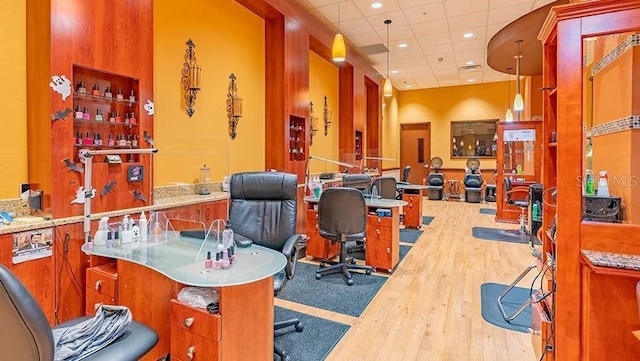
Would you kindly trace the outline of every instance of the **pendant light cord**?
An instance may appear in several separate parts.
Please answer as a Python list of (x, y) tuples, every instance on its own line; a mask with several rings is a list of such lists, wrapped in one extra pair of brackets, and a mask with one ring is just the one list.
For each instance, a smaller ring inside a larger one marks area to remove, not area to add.
[(338, 33), (341, 33), (340, 28), (340, 22), (341, 8), (340, 6), (341, 0), (339, 0), (338, 3), (338, 8), (337, 29)]
[(508, 97), (507, 106), (508, 104), (508, 109), (510, 109), (511, 100), (510, 91), (510, 76), (512, 68), (507, 68), (508, 73), (507, 78)]
[(385, 22), (387, 26), (387, 67), (387, 71), (386, 78), (389, 79), (389, 62), (390, 50), (389, 45), (390, 47), (389, 40), (389, 25), (390, 25), (392, 21), (389, 19), (385, 20)]

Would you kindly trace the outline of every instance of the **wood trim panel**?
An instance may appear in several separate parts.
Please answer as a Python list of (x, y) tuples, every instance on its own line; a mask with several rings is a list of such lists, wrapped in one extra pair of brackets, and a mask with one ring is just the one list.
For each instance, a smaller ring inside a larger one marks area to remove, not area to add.
[(627, 254), (640, 255), (640, 244), (638, 241), (638, 234), (640, 234), (640, 225), (620, 224), (593, 222), (584, 222), (580, 224), (580, 248), (595, 251), (620, 253)]

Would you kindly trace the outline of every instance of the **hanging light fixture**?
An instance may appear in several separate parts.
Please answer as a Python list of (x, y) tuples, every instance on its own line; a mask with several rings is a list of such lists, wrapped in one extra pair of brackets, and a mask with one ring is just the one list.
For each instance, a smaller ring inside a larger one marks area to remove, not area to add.
[(514, 120), (512, 111), (509, 105), (511, 100), (510, 95), (510, 76), (512, 68), (507, 68), (508, 73), (507, 80), (508, 94), (507, 103), (508, 107), (506, 111), (505, 117), (505, 121), (508, 122), (513, 122), (513, 120)]
[[(516, 95), (514, 99), (514, 104), (513, 109), (518, 112), (524, 110), (524, 101), (522, 96), (520, 92), (520, 63), (522, 56), (520, 53), (520, 45), (524, 40), (516, 40), (518, 52), (516, 56), (513, 57), (516, 59), (516, 83), (517, 91)], [(518, 118), (519, 120), (519, 113)]]
[(385, 97), (391, 97), (393, 94), (393, 89), (392, 84), (389, 77), (389, 57), (390, 53), (389, 46), (390, 48), (389, 39), (389, 26), (392, 22), (392, 20), (388, 19), (383, 22), (387, 25), (387, 40), (386, 44), (387, 50), (387, 69), (386, 78), (384, 82), (383, 88), (383, 92)]
[(332, 58), (334, 62), (344, 62), (346, 59), (346, 50), (344, 38), (340, 31), (340, 1), (338, 1), (338, 14), (337, 29), (338, 31), (334, 38), (332, 49)]

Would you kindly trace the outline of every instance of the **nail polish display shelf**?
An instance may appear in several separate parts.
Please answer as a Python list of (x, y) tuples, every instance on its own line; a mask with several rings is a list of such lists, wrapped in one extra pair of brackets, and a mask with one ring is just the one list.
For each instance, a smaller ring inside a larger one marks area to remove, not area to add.
[(129, 128), (138, 126), (138, 124), (134, 124), (122, 122), (118, 122), (102, 121), (90, 120), (80, 119), (76, 118), (75, 120), (74, 118), (74, 123), (81, 124), (92, 124), (103, 125), (118, 126), (129, 127)]
[(115, 96), (111, 98), (89, 94), (74, 92), (74, 99), (90, 101), (106, 103), (129, 104), (130, 106), (139, 103), (136, 101), (130, 101), (128, 97), (121, 100), (118, 100)]
[(139, 145), (134, 147), (132, 146), (116, 146), (118, 145), (111, 146), (107, 145), (83, 144), (74, 144), (74, 147), (83, 148), (91, 148), (112, 149), (140, 149)]

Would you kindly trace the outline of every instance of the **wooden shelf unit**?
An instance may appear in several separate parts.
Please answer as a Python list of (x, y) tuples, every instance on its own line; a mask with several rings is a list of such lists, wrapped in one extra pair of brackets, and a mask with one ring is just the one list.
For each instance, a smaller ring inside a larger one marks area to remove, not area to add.
[[(640, 352), (640, 344), (631, 333), (640, 326), (635, 299), (634, 287), (640, 276), (594, 268), (582, 260), (581, 249), (634, 254), (640, 254), (640, 240), (630, 234), (640, 229), (638, 225), (582, 222), (582, 187), (578, 181), (584, 174), (583, 124), (585, 121), (583, 47), (584, 38), (605, 36), (614, 33), (640, 30), (640, 2), (628, 0), (603, 0), (562, 5), (552, 8), (539, 34), (543, 49), (543, 89), (555, 89), (543, 94), (543, 136), (542, 181), (545, 193), (557, 188), (557, 207), (543, 207), (543, 255), (545, 263), (552, 256), (555, 260), (555, 292), (552, 296), (552, 326), (542, 330), (543, 349), (548, 338), (554, 351), (547, 351), (543, 360), (635, 360)], [(557, 211), (557, 229), (554, 240), (547, 231)]]

